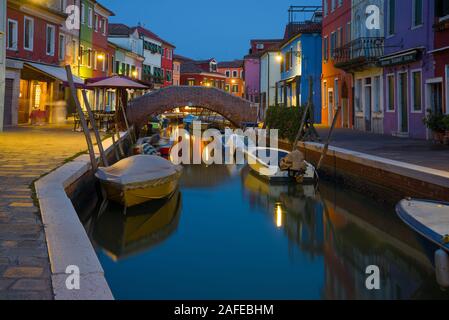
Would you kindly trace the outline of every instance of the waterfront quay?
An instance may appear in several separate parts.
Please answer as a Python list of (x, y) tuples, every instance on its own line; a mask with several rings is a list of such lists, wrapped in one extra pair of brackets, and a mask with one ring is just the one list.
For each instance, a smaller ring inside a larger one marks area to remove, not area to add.
[(78, 132), (71, 131), (71, 126), (23, 126), (12, 128), (0, 133), (0, 277), (0, 299), (31, 299), (53, 299), (53, 295), (50, 266), (45, 235), (39, 208), (34, 193), (34, 181), (60, 166), (67, 160), (77, 154), (86, 150), (86, 145), (84, 136)]

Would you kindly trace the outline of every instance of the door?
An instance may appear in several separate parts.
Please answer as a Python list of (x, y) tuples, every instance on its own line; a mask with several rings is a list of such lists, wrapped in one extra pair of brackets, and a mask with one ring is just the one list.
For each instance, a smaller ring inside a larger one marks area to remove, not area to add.
[(333, 90), (334, 89), (330, 88), (328, 90), (328, 120), (329, 126), (331, 126), (333, 121), (334, 102), (334, 97)]
[(399, 76), (399, 92), (398, 96), (399, 100), (399, 125), (400, 133), (408, 133), (409, 129), (408, 116), (408, 84), (407, 73), (401, 73)]
[(4, 114), (3, 125), (6, 126), (11, 126), (12, 124), (12, 104), (13, 90), (14, 80), (12, 79), (5, 79), (5, 86), (4, 107)]
[(366, 78), (365, 81), (364, 103), (364, 107), (365, 125), (365, 131), (371, 131), (372, 129), (372, 100), (372, 91), (371, 78)]
[(440, 83), (433, 83), (431, 84), (430, 85), (430, 104), (432, 112), (432, 113), (437, 114), (442, 114), (443, 112), (443, 101), (442, 84)]

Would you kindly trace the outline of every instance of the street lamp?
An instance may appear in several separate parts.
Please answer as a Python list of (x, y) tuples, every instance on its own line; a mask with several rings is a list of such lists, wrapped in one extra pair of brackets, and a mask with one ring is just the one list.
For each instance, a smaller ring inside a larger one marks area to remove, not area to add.
[(282, 63), (283, 58), (281, 53), (278, 53), (276, 56), (276, 61), (280, 63), (281, 61)]

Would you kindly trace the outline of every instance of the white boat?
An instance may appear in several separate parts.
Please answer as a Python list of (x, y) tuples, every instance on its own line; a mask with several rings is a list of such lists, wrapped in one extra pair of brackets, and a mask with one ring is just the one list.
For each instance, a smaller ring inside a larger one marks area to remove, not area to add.
[[(304, 172), (300, 173), (289, 171), (283, 171), (280, 167), (280, 161), (287, 156), (290, 152), (282, 149), (262, 147), (255, 147), (244, 151), (247, 156), (249, 165), (252, 170), (261, 177), (272, 182), (284, 182), (295, 181), (302, 183), (313, 183), (317, 178), (314, 166), (305, 161), (306, 168)], [(275, 163), (270, 163), (271, 160), (275, 160)]]

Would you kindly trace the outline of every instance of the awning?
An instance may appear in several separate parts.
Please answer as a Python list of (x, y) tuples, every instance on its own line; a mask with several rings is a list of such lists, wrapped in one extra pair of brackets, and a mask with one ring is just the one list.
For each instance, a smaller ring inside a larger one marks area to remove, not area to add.
[[(53, 66), (42, 64), (30, 62), (25, 62), (24, 65), (43, 73), (50, 77), (63, 82), (66, 85), (68, 85), (67, 76), (65, 69), (62, 67)], [(84, 87), (84, 81), (80, 78), (76, 76), (73, 76), (74, 82), (76, 87)]]

